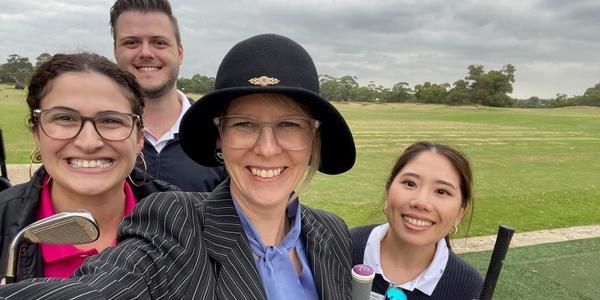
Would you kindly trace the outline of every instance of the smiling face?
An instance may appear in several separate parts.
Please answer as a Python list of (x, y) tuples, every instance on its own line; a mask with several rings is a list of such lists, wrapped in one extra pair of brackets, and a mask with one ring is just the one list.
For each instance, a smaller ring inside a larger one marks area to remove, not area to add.
[(423, 246), (434, 245), (451, 231), (454, 225), (458, 225), (466, 210), (461, 204), (462, 200), (459, 175), (446, 157), (432, 151), (423, 151), (406, 164), (394, 178), (386, 195), (386, 214), (390, 228), (390, 232), (399, 242), (414, 246)]
[[(245, 210), (281, 207), (285, 208), (290, 195), (307, 170), (313, 147), (309, 146), (300, 150), (283, 150), (276, 140), (270, 127), (266, 127), (262, 129), (258, 140), (252, 148), (244, 149), (229, 147), (225, 144), (221, 145), (226, 168), (231, 179), (231, 192), (235, 198)], [(252, 94), (235, 99), (230, 104), (225, 115), (233, 115), (246, 116), (254, 119), (259, 123), (277, 121), (284, 117), (298, 117), (309, 118), (310, 116), (299, 108), (291, 98), (280, 96), (284, 101), (274, 100), (262, 94)]]
[(157, 98), (175, 89), (175, 84), (183, 57), (183, 47), (177, 42), (172, 22), (166, 14), (157, 12), (124, 11), (116, 21), (114, 56), (119, 66), (133, 74), (142, 87), (148, 98)]
[[(98, 195), (106, 193), (122, 191), (124, 181), (134, 167), (136, 156), (143, 146), (143, 136), (140, 129), (136, 124), (132, 133), (127, 139), (120, 141), (106, 141), (99, 136), (91, 122), (85, 122), (79, 134), (73, 138), (65, 140), (58, 140), (50, 138), (41, 129), (39, 125), (34, 128), (34, 138), (41, 155), (43, 163), (48, 173), (53, 179), (52, 192), (80, 195)], [(48, 92), (41, 100), (40, 109), (63, 108), (72, 110), (86, 117), (91, 117), (102, 112), (113, 112), (132, 113), (131, 106), (121, 87), (107, 77), (95, 72), (67, 72), (55, 78), (47, 87)]]

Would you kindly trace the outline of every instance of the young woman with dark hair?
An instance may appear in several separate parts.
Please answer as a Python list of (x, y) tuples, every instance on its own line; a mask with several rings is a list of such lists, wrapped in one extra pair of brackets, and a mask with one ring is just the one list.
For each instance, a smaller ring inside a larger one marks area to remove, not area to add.
[(84, 209), (92, 213), (99, 226), (100, 236), (96, 242), (83, 245), (48, 245), (24, 244), (19, 252), (16, 280), (39, 277), (69, 277), (82, 264), (86, 257), (96, 254), (116, 243), (117, 230), (122, 218), (130, 213), (138, 201), (154, 192), (173, 190), (177, 188), (166, 183), (153, 180), (142, 170), (135, 169), (136, 158), (140, 156), (143, 140), (143, 123), (141, 119), (144, 103), (140, 88), (133, 76), (102, 56), (89, 53), (57, 54), (41, 65), (32, 76), (28, 89), (29, 125), (36, 147), (32, 154), (32, 163), (42, 162), (42, 166), (33, 174), (30, 166), (31, 181), (10, 188), (0, 193), (0, 241), (2, 257), (0, 261), (0, 270), (6, 270), (8, 247), (13, 237), (24, 227), (38, 220), (60, 212)]
[(405, 296), (409, 299), (475, 299), (479, 294), (483, 281), (480, 274), (451, 251), (448, 236), (456, 232), (459, 224), (469, 209), (473, 206), (472, 191), (472, 174), (469, 162), (462, 153), (448, 146), (429, 142), (417, 142), (406, 149), (396, 162), (385, 184), (385, 203), (384, 212), (388, 222), (381, 225), (372, 225), (356, 228), (351, 231), (354, 264), (366, 264), (374, 268), (376, 275), (372, 288), (372, 293), (379, 297), (398, 295), (398, 300)]

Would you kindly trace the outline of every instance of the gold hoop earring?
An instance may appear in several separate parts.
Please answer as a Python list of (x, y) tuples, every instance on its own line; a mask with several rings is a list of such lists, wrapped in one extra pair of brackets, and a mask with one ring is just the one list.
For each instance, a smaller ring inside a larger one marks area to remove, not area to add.
[(452, 235), (457, 233), (458, 231), (458, 226), (456, 223), (453, 227), (453, 230), (448, 234)]
[(33, 171), (32, 173), (33, 164), (36, 163), (36, 164), (41, 162), (41, 157), (39, 149), (35, 148), (30, 154), (30, 159), (28, 171), (30, 180), (33, 178)]
[[(142, 164), (144, 168), (144, 172), (143, 175), (144, 175), (143, 179), (141, 183), (137, 183), (132, 179), (131, 174), (128, 177), (129, 180), (131, 184), (137, 187), (140, 187), (146, 183), (148, 177), (147, 166), (146, 162), (144, 158), (143, 152), (139, 152), (137, 156), (141, 158), (141, 164)], [(137, 158), (136, 160), (136, 166), (137, 164)]]
[(34, 179), (33, 164), (37, 164), (42, 163), (42, 161), (40, 151), (37, 147), (36, 149), (32, 150), (31, 154), (30, 155), (30, 159), (28, 171), (30, 180), (33, 186), (41, 189), (47, 186), (50, 182), (52, 178), (49, 174), (46, 174), (46, 180), (43, 181), (41, 186), (37, 184), (36, 183)]

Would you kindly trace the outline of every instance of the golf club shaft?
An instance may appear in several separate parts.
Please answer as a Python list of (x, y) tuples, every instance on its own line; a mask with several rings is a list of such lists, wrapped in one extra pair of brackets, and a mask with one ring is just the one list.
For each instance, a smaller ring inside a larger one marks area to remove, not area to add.
[(3, 279), (5, 279), (5, 283), (8, 284), (13, 283), (15, 282), (15, 278), (12, 276), (7, 276)]
[(4, 142), (3, 136), (2, 129), (0, 129), (0, 176), (1, 176), (8, 180), (8, 177), (6, 163), (6, 158)]
[(18, 258), (20, 246), (23, 241), (24, 237), (24, 232), (20, 231), (11, 241), (8, 251), (7, 263), (5, 275), (6, 283), (11, 283), (15, 282), (17, 271)]
[(495, 287), (499, 277), (512, 237), (515, 231), (514, 229), (500, 224), (496, 240), (490, 261), (480, 297), (480, 300), (485, 300), (492, 299)]

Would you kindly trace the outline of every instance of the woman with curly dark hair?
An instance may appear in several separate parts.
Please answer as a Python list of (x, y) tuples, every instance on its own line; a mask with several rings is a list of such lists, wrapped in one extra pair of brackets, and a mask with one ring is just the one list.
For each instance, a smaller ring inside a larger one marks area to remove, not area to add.
[(31, 163), (43, 163), (34, 173), (30, 164), (30, 181), (10, 188), (0, 193), (1, 236), (2, 258), (0, 262), (0, 270), (6, 270), (8, 247), (13, 237), (24, 227), (38, 220), (61, 212), (84, 209), (91, 213), (99, 224), (100, 234), (98, 240), (89, 244), (79, 245), (38, 245), (28, 243), (22, 246), (19, 252), (16, 280), (38, 277), (69, 277), (83, 262), (86, 257), (96, 254), (116, 243), (117, 230), (122, 218), (130, 213), (138, 201), (154, 192), (172, 190), (176, 187), (152, 179), (142, 170), (135, 169), (136, 157), (142, 160), (143, 132), (142, 114), (144, 101), (140, 88), (134, 77), (104, 57), (89, 53), (54, 55), (34, 72), (28, 88), (27, 101), (29, 108), (29, 128), (37, 147), (32, 153)]

